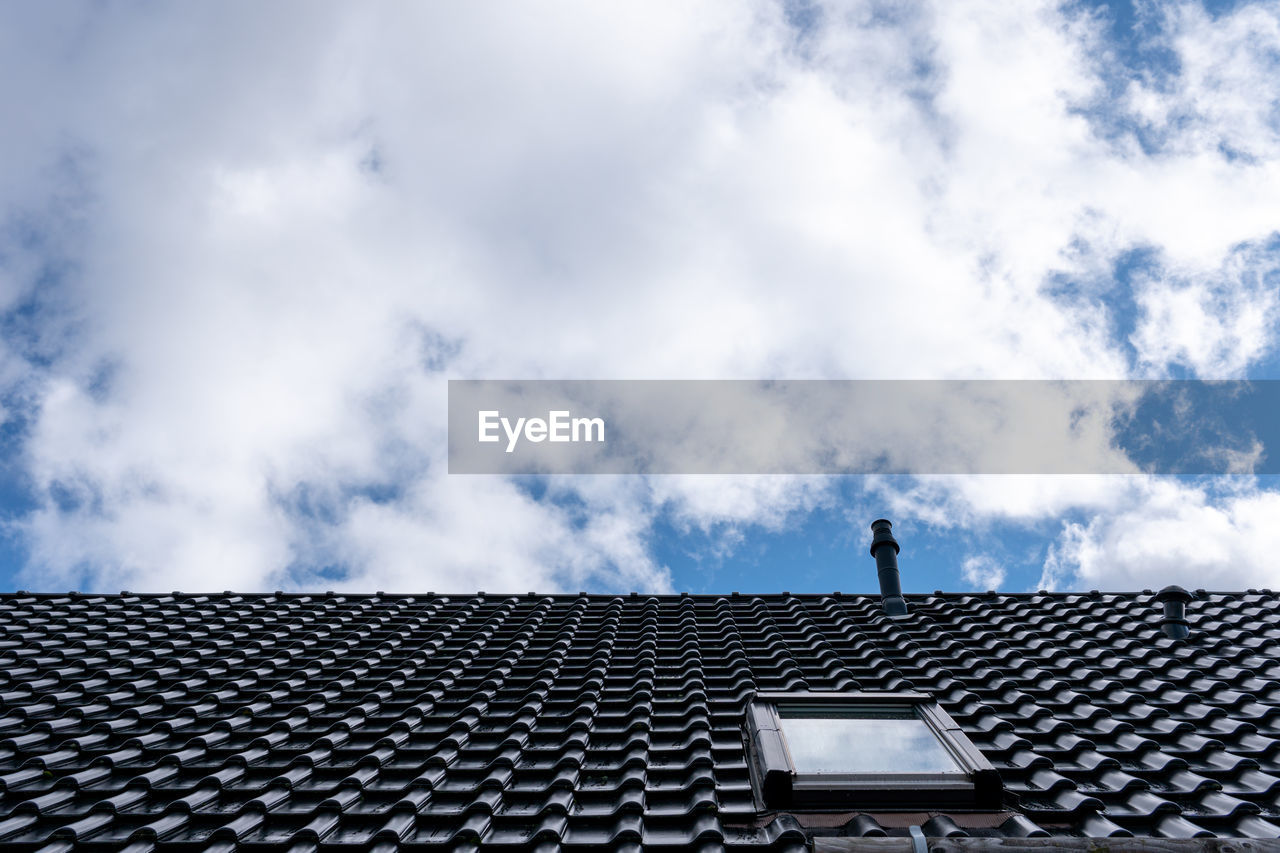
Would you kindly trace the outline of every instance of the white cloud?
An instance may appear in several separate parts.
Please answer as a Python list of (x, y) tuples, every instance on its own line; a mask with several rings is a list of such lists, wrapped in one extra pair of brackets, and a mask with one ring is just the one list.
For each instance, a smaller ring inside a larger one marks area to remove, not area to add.
[(896, 516), (916, 518), (941, 528), (967, 528), (993, 522), (1029, 524), (1041, 519), (1058, 517), (1075, 508), (1088, 508), (1097, 511), (1113, 510), (1132, 498), (1139, 476), (1081, 475), (1052, 476), (1024, 475), (936, 476), (912, 478), (869, 478), (869, 487)]
[(1096, 514), (1087, 524), (1071, 523), (1065, 525), (1047, 561), (1040, 585), (1045, 588), (1156, 589), (1175, 583), (1191, 589), (1237, 589), (1280, 586), (1280, 571), (1274, 557), (1280, 547), (1280, 533), (1273, 522), (1280, 510), (1280, 492), (1259, 489), (1254, 483), (1217, 499), (1204, 487), (1143, 478), (1133, 500), (1120, 511)]
[[(943, 3), (894, 17), (827, 9), (817, 30), (802, 38), (785, 22), (779, 3), (681, 5), (560, 3), (508, 9), (276, 4), (208, 7), (8, 6), (0, 14), (0, 105), (13, 132), (0, 135), (0, 301), (9, 306), (37, 287), (44, 295), (33, 340), (5, 341), (38, 396), (37, 420), (22, 451), (41, 506), (22, 520), (33, 584), (212, 588), (331, 583), (303, 568), (340, 561), (334, 586), (474, 588), (670, 587), (649, 546), (650, 522), (664, 505), (690, 527), (774, 525), (829, 499), (821, 481), (696, 480), (556, 484), (558, 503), (537, 500), (511, 483), (443, 475), (444, 377), (1119, 377), (1134, 369), (1097, 300), (1069, 304), (1045, 292), (1049, 275), (1096, 279), (1127, 248), (1151, 246), (1177, 275), (1142, 285), (1146, 324), (1135, 333), (1144, 368), (1244, 372), (1274, 345), (1274, 285), (1258, 275), (1262, 254), (1230, 266), (1231, 247), (1268, 238), (1280, 186), (1268, 50), (1277, 10), (1257, 5), (1218, 20), (1171, 14), (1169, 41), (1187, 60), (1160, 88), (1137, 82), (1124, 103), (1172, 140), (1192, 111), (1196, 135), (1152, 153), (1102, 136), (1084, 106), (1100, 98), (1099, 25), (1049, 4)], [(952, 481), (907, 487), (893, 500), (927, 514), (932, 490), (954, 489), (970, 520), (1041, 517), (1071, 506), (1113, 506), (1108, 486)], [(1207, 141), (1217, 138), (1250, 155), (1229, 159)]]
[(1200, 4), (1188, 3), (1152, 5), (1144, 13), (1159, 20), (1147, 49), (1164, 48), (1176, 58), (1176, 76), (1169, 81), (1158, 73), (1132, 79), (1125, 94), (1126, 105), (1140, 117), (1151, 140), (1168, 151), (1180, 153), (1226, 153), (1233, 156), (1274, 160), (1280, 145), (1280, 102), (1275, 87), (1275, 74), (1280, 65), (1280, 9), (1274, 2), (1240, 4), (1232, 13), (1213, 18)]
[(1267, 252), (1255, 248), (1234, 252), (1222, 271), (1193, 273), (1189, 276), (1141, 277), (1135, 284), (1135, 299), (1142, 315), (1131, 338), (1141, 364), (1159, 373), (1172, 364), (1193, 368), (1196, 375), (1208, 378), (1224, 378), (1244, 375), (1246, 368), (1276, 348), (1275, 330), (1280, 324), (1280, 290), (1276, 285), (1277, 262), (1269, 260)]
[(350, 589), (423, 590), (566, 591), (603, 586), (671, 592), (669, 573), (654, 563), (646, 548), (647, 516), (623, 504), (588, 507), (575, 519), (574, 513), (547, 503), (532, 503), (505, 480), (483, 477), (435, 478), (421, 480), (406, 499), (389, 505), (357, 499), (328, 549), (321, 549), (329, 558), (352, 567), (351, 575), (338, 585)]
[[(1015, 476), (888, 478), (872, 480), (870, 491), (900, 519), (917, 519), (944, 531), (989, 530), (996, 524), (1033, 531), (1062, 518), (1046, 552), (1037, 589), (1093, 588), (1119, 590), (1158, 588), (1175, 583), (1191, 588), (1242, 589), (1252, 587), (1280, 587), (1280, 575), (1274, 558), (1280, 539), (1272, 519), (1280, 508), (1280, 493), (1268, 481), (1275, 478), (1227, 477), (1184, 479), (1147, 476)], [(986, 554), (962, 561), (960, 578), (972, 588), (996, 588), (1005, 578), (1004, 566)]]
[(976, 555), (965, 558), (961, 565), (961, 577), (972, 589), (985, 590), (997, 590), (1004, 582), (1007, 573), (1004, 568), (989, 555)]

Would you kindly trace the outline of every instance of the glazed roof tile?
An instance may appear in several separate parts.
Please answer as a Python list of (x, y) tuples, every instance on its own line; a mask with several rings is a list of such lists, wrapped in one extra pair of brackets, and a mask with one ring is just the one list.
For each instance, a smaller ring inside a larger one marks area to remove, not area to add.
[[(10, 850), (248, 851), (580, 850), (802, 850), (816, 838), (904, 838), (913, 824), (931, 839), (1087, 837), (1280, 838), (1280, 608), (1272, 591), (1200, 592), (1188, 606), (1189, 638), (1171, 641), (1159, 629), (1160, 608), (1152, 593), (910, 595), (907, 618), (887, 619), (876, 595), (665, 596), (0, 594), (0, 848)], [(1002, 808), (995, 813), (783, 812), (766, 809), (754, 787), (742, 731), (748, 701), (759, 691), (908, 691), (931, 695), (1000, 773), (1005, 787)]]

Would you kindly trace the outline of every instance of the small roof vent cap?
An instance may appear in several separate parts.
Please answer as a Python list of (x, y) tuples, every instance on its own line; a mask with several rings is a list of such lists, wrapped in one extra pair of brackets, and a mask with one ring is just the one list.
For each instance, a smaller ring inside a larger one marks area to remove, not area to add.
[(1172, 601), (1182, 601), (1184, 604), (1194, 600), (1194, 596), (1189, 591), (1182, 587), (1177, 585), (1168, 585), (1160, 590), (1156, 595), (1157, 600), (1161, 602)]
[(1161, 620), (1161, 630), (1168, 637), (1175, 640), (1188, 638), (1190, 629), (1185, 610), (1186, 604), (1194, 599), (1193, 595), (1185, 589), (1177, 585), (1169, 585), (1159, 591), (1155, 597), (1163, 605), (1163, 612)]

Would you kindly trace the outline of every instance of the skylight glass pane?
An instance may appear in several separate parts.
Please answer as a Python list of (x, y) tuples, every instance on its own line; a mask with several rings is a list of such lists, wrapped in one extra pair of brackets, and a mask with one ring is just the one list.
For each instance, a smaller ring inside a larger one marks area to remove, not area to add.
[(869, 706), (862, 708), (820, 709), (779, 707), (783, 733), (797, 773), (806, 774), (838, 773), (963, 773), (962, 769), (943, 747), (931, 729), (908, 707), (901, 708)]

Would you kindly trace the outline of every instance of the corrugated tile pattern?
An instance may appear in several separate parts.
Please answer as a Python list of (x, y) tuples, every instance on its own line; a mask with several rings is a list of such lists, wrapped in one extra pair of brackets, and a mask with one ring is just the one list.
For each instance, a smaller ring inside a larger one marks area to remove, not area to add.
[(1003, 775), (1008, 813), (982, 823), (957, 815), (922, 815), (924, 834), (934, 837), (1051, 835), (1274, 838), (1280, 836), (1280, 610), (1273, 592), (1203, 593), (1188, 608), (1192, 637), (1173, 642), (1158, 631), (1159, 607), (1151, 594), (910, 595), (911, 616), (893, 622), (882, 615), (878, 595), (645, 596), (37, 595), (0, 595), (0, 846), (15, 850), (408, 851), (422, 849), (804, 849), (808, 834), (905, 836), (891, 815), (805, 816), (760, 812), (753, 796), (741, 731), (744, 704), (754, 691), (917, 690), (933, 694)]

